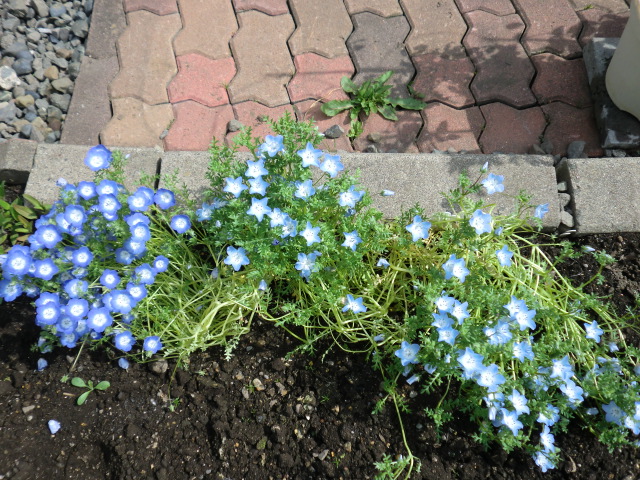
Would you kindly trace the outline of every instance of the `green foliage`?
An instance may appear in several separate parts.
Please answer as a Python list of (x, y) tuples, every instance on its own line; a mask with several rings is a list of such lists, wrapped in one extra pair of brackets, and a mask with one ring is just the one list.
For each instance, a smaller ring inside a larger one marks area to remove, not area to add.
[(79, 396), (76, 401), (77, 405), (83, 405), (86, 401), (88, 396), (94, 391), (104, 391), (110, 387), (110, 382), (106, 381), (101, 381), (94, 385), (91, 379), (86, 383), (81, 377), (73, 377), (71, 380), (71, 384), (76, 387), (86, 389), (86, 391)]
[[(25, 194), (18, 197), (9, 204), (5, 199), (5, 187), (4, 183), (0, 183), (0, 223), (0, 254), (6, 251), (5, 247), (26, 243), (28, 238), (34, 232), (33, 222), (41, 215), (48, 211), (49, 206), (45, 205), (34, 198)], [(31, 205), (29, 207), (26, 202)]]

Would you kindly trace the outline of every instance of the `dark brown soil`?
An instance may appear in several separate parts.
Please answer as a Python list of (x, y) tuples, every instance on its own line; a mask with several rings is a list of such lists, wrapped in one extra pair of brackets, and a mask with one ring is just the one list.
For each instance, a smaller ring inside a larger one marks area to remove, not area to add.
[[(324, 357), (285, 356), (297, 345), (281, 330), (261, 321), (241, 341), (232, 360), (224, 361), (221, 350), (214, 349), (194, 355), (188, 368), (174, 370), (175, 364), (138, 365), (133, 363), (126, 372), (104, 351), (82, 353), (74, 375), (96, 382), (107, 379), (112, 385), (105, 392), (93, 392), (82, 407), (75, 404), (82, 390), (61, 381), (77, 352), (61, 349), (46, 355), (50, 367), (38, 373), (35, 362), (41, 355), (30, 350), (39, 335), (29, 302), (20, 301), (0, 306), (0, 479), (123, 479), (321, 479), (328, 478), (363, 479), (375, 476), (374, 461), (380, 461), (384, 454), (399, 455), (404, 453), (396, 415), (390, 403), (382, 413), (372, 414), (373, 407), (381, 395), (380, 378), (365, 357), (332, 351)], [(497, 446), (485, 450), (470, 439), (476, 427), (459, 415), (438, 439), (432, 424), (422, 412), (424, 399), (414, 398), (409, 403), (414, 413), (404, 416), (409, 444), (423, 466), (412, 478), (447, 479), (634, 479), (640, 477), (640, 460), (635, 449), (616, 450), (612, 455), (588, 432), (574, 425), (566, 435), (555, 436), (564, 458), (558, 469), (542, 474), (529, 456), (521, 452), (505, 453)], [(598, 293), (611, 294), (619, 308), (633, 304), (640, 287), (640, 234), (586, 236), (576, 242), (606, 250), (620, 261), (605, 270), (606, 283), (592, 286)], [(589, 255), (566, 264), (565, 272), (580, 282), (596, 267)], [(46, 422), (56, 418), (63, 426), (56, 435), (51, 435)], [(407, 384), (402, 392), (411, 399), (417, 389)]]

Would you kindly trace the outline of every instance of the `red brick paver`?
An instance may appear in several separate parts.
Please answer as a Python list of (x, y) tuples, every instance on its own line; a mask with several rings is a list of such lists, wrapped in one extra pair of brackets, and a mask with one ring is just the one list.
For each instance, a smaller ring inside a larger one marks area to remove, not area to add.
[(321, 1), (295, 0), (289, 0), (290, 7), (297, 26), (295, 31), (289, 40), (289, 45), (294, 56), (309, 52), (313, 52), (329, 58), (348, 55), (348, 51), (345, 42), (352, 30), (352, 23), (342, 0), (325, 0)]
[[(252, 136), (257, 136), (263, 138), (267, 135), (274, 134), (266, 120), (267, 117), (273, 120), (279, 119), (285, 112), (289, 112), (294, 119), (295, 117), (294, 110), (291, 105), (286, 105), (275, 107), (267, 107), (256, 102), (249, 101), (233, 105), (236, 119), (242, 123), (246, 127), (252, 127)], [(229, 133), (227, 136), (228, 143), (237, 133)]]
[(157, 15), (166, 15), (176, 13), (178, 13), (178, 8), (175, 0), (123, 0), (124, 10), (126, 13), (139, 10), (146, 10)]
[(481, 134), (484, 123), (484, 119), (478, 107), (471, 107), (460, 111), (443, 104), (435, 102), (428, 105), (422, 112), (424, 120), (424, 126), (417, 140), (417, 146), (421, 152), (429, 153), (435, 150), (445, 150), (465, 151), (473, 153), (481, 153), (477, 140)]
[(472, 79), (475, 73), (475, 67), (469, 58), (450, 59), (444, 58), (438, 54), (426, 54), (412, 57), (412, 59), (417, 71), (416, 77), (412, 86), (415, 91), (424, 95), (423, 100), (427, 102), (438, 101), (457, 108), (463, 108), (475, 104), (475, 100), (469, 88)]
[(478, 103), (496, 101), (502, 101), (512, 106), (523, 107), (534, 105), (536, 100), (529, 86), (535, 70), (519, 41), (521, 35), (526, 27), (518, 15), (498, 16), (477, 10), (465, 14), (470, 26), (469, 30), (463, 41), (471, 59), (476, 66), (477, 74), (471, 84), (471, 89)]
[(461, 13), (466, 13), (475, 10), (482, 10), (499, 16), (516, 13), (512, 3), (508, 0), (455, 0), (458, 7)]
[(294, 67), (286, 41), (293, 32), (295, 23), (290, 15), (270, 16), (253, 10), (237, 13), (240, 28), (231, 41), (231, 49), (236, 62), (237, 73), (229, 87), (229, 94), (232, 102), (237, 103), (248, 100), (254, 100), (271, 107), (286, 104), (290, 102), (285, 86), (290, 80), (294, 73)]
[(629, 18), (629, 10), (619, 13), (610, 13), (604, 10), (597, 8), (579, 11), (577, 13), (583, 24), (583, 28), (579, 38), (579, 43), (584, 47), (593, 37), (603, 37), (620, 38)]
[(207, 150), (213, 138), (223, 142), (225, 136), (228, 122), (235, 117), (231, 105), (226, 105), (210, 108), (193, 101), (186, 101), (173, 105), (173, 111), (175, 115), (175, 120), (170, 129), (168, 134), (164, 140), (165, 150), (174, 150), (203, 151)]
[(541, 107), (545, 114), (549, 120), (549, 124), (544, 135), (546, 139), (550, 140), (553, 145), (553, 154), (565, 155), (568, 144), (574, 141), (586, 141), (585, 151), (589, 157), (602, 156), (603, 151), (600, 145), (600, 141), (592, 107), (581, 109), (559, 102), (552, 103)]
[(354, 67), (349, 56), (345, 56), (333, 59), (328, 59), (313, 53), (308, 53), (294, 57), (294, 63), (296, 72), (287, 87), (291, 101), (296, 102), (308, 99), (321, 99), (325, 101), (337, 99), (349, 99), (340, 86), (342, 76), (352, 77), (355, 71)]
[(368, 138), (370, 134), (379, 135), (381, 140), (374, 143), (380, 152), (389, 153), (397, 152), (400, 153), (406, 153), (419, 152), (415, 142), (416, 138), (422, 127), (423, 121), (419, 111), (398, 110), (397, 113), (398, 121), (390, 121), (378, 114), (371, 115), (363, 121), (363, 132), (358, 138), (353, 141), (353, 145), (357, 150), (362, 151), (369, 145), (373, 143)]
[(327, 117), (321, 110), (321, 103), (311, 100), (294, 103), (294, 108), (296, 112), (296, 118), (300, 121), (304, 121), (313, 120), (321, 133), (334, 125), (338, 125), (342, 127), (345, 133), (339, 139), (331, 139), (325, 138), (318, 147), (324, 151), (329, 151), (334, 152), (338, 150), (342, 150), (348, 152), (353, 152), (353, 148), (350, 140), (347, 135), (350, 129), (350, 119), (347, 111), (342, 112), (335, 116), (331, 117)]
[(287, 0), (232, 0), (236, 11), (254, 10), (258, 10), (269, 15), (280, 15), (290, 13), (287, 4)]
[(228, 44), (230, 40), (238, 28), (233, 8), (227, 0), (179, 0), (180, 12), (183, 24), (183, 28), (174, 39), (175, 54), (178, 56), (190, 53), (199, 53), (212, 59), (219, 59), (231, 56)]
[(500, 152), (505, 153), (528, 153), (533, 145), (540, 143), (540, 138), (545, 130), (546, 122), (543, 112), (540, 107), (534, 107), (522, 110), (518, 110), (500, 103), (493, 103), (480, 107), (486, 122), (486, 126), (480, 137), (479, 142), (484, 153)]
[(403, 11), (398, 2), (398, 0), (343, 0), (348, 10), (349, 14), (352, 14), (364, 12), (370, 12), (383, 17), (403, 15)]
[(205, 106), (213, 107), (230, 103), (226, 88), (236, 72), (234, 59), (230, 57), (217, 60), (212, 60), (198, 54), (188, 54), (177, 57), (178, 73), (168, 86), (168, 93), (170, 102), (175, 103), (187, 100), (193, 100)]
[(135, 98), (120, 98), (112, 100), (113, 117), (102, 131), (100, 137), (102, 143), (115, 146), (155, 147), (162, 146), (162, 141), (159, 136), (168, 128), (174, 118), (170, 104), (148, 105)]
[(578, 107), (586, 107), (591, 105), (591, 97), (586, 70), (583, 59), (568, 60), (552, 54), (540, 54), (530, 57), (538, 73), (531, 88), (541, 104), (559, 101)]

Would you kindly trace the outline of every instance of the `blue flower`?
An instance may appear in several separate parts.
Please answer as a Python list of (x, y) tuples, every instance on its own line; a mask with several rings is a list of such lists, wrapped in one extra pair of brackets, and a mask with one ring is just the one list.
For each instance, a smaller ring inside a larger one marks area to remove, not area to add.
[(503, 245), (503, 247), (495, 252), (499, 262), (501, 266), (506, 267), (511, 266), (512, 262), (511, 258), (514, 256), (513, 252), (509, 251), (507, 245)]
[(529, 414), (530, 410), (527, 405), (528, 401), (526, 397), (514, 388), (511, 395), (507, 397), (513, 406), (517, 414), (520, 415), (524, 413)]
[(257, 218), (258, 222), (262, 222), (264, 215), (271, 213), (271, 208), (267, 205), (268, 197), (265, 197), (261, 199), (257, 199), (253, 197), (251, 199), (251, 207), (247, 210), (246, 214), (255, 216)]
[(64, 283), (63, 289), (67, 294), (70, 298), (78, 298), (82, 295), (87, 292), (88, 287), (88, 283), (86, 281), (74, 278)]
[(390, 265), (388, 261), (384, 258), (380, 258), (377, 263), (376, 265), (377, 267), (388, 268)]
[(344, 165), (340, 162), (340, 158), (338, 155), (334, 155), (324, 154), (324, 160), (320, 166), (320, 170), (328, 174), (333, 179), (338, 173), (344, 169)]
[(263, 180), (261, 176), (255, 178), (249, 179), (249, 183), (250, 187), (249, 192), (251, 194), (266, 195), (266, 190), (270, 183)]
[(523, 331), (528, 328), (531, 330), (536, 330), (536, 324), (533, 320), (536, 314), (536, 310), (532, 309), (523, 309), (516, 312), (511, 318), (516, 320), (520, 327), (520, 331)]
[(45, 280), (50, 280), (59, 270), (51, 258), (47, 258), (43, 260), (35, 260), (33, 263), (35, 270), (32, 274), (33, 277), (39, 278)]
[(176, 204), (175, 194), (170, 190), (161, 188), (157, 190), (157, 191), (154, 195), (153, 199), (155, 203), (159, 208), (164, 210), (168, 209), (172, 207)]
[(153, 264), (153, 268), (155, 269), (156, 273), (162, 273), (164, 272), (168, 269), (170, 262), (168, 258), (162, 255), (159, 255), (154, 259)]
[(64, 216), (67, 221), (71, 225), (77, 227), (82, 227), (87, 218), (84, 207), (77, 205), (68, 205), (65, 209)]
[(347, 294), (345, 306), (342, 308), (342, 312), (346, 312), (346, 311), (350, 310), (354, 313), (362, 313), (367, 311), (367, 307), (364, 305), (362, 296), (355, 299), (351, 294)]
[(265, 138), (264, 143), (259, 146), (258, 151), (259, 155), (262, 155), (265, 151), (270, 157), (274, 157), (278, 152), (284, 151), (283, 140), (283, 135), (277, 135), (273, 136), (271, 135), (266, 135)]
[[(146, 246), (145, 242), (137, 241), (132, 238), (128, 238), (123, 244), (124, 248), (116, 250), (115, 255), (118, 262), (128, 265), (136, 258), (138, 258), (143, 255), (146, 250)], [(125, 255), (121, 250), (123, 250), (130, 255)], [(119, 260), (122, 259), (123, 261)]]
[(468, 379), (474, 378), (477, 375), (484, 369), (483, 360), (484, 359), (483, 355), (477, 353), (467, 346), (464, 351), (460, 350), (457, 360), (460, 364), (463, 370), (463, 378)]
[(357, 245), (363, 241), (359, 236), (356, 230), (353, 231), (349, 233), (347, 232), (343, 232), (345, 236), (345, 241), (341, 245), (352, 249), (352, 251), (356, 251)]
[(534, 217), (541, 219), (543, 219), (546, 214), (549, 210), (548, 206), (548, 202), (547, 204), (541, 204), (536, 207), (534, 213)]
[(417, 215), (413, 217), (413, 222), (405, 227), (407, 231), (412, 234), (412, 241), (416, 242), (420, 239), (424, 239), (428, 238), (429, 234), (429, 230), (431, 226), (430, 222), (422, 220), (421, 216)]
[(285, 219), (287, 215), (278, 208), (274, 208), (267, 214), (270, 219), (270, 227), (273, 228), (279, 226), (283, 226)]
[(131, 227), (130, 226), (130, 231), (132, 240), (139, 242), (146, 242), (151, 238), (151, 234), (149, 226), (145, 225), (145, 224), (141, 222)]
[(146, 211), (150, 207), (153, 202), (153, 191), (147, 187), (142, 187), (142, 186), (137, 189), (135, 193), (127, 197), (127, 202), (131, 211), (137, 212), (141, 212)]
[(212, 217), (214, 210), (211, 205), (210, 205), (206, 203), (202, 203), (201, 208), (197, 209), (195, 213), (196, 213), (196, 219), (201, 222), (210, 220)]
[(313, 245), (311, 244), (316, 243), (322, 242), (319, 236), (320, 227), (313, 227), (308, 220), (305, 229), (298, 234), (303, 237), (307, 242), (307, 246)]
[(438, 341), (447, 343), (452, 346), (454, 345), (456, 338), (459, 334), (459, 332), (451, 327), (447, 327), (443, 328), (440, 328), (437, 330), (439, 335)]
[(491, 214), (482, 212), (482, 210), (478, 209), (472, 214), (468, 224), (476, 230), (476, 234), (479, 235), (483, 233), (490, 233), (492, 230), (492, 218)]
[(38, 306), (36, 310), (36, 323), (38, 326), (51, 325), (55, 324), (60, 315), (60, 309), (58, 304), (53, 302), (48, 303), (43, 305)]
[(505, 377), (499, 372), (499, 368), (496, 364), (492, 364), (488, 366), (481, 369), (478, 373), (476, 382), (479, 386), (486, 387), (489, 393), (497, 392), (498, 387), (506, 381)]
[(505, 177), (501, 175), (497, 175), (490, 173), (481, 183), (487, 189), (487, 194), (491, 195), (495, 193), (502, 192), (504, 191), (504, 186), (502, 183)]
[(613, 400), (608, 404), (603, 404), (602, 408), (606, 414), (605, 419), (607, 422), (614, 423), (617, 425), (622, 426), (626, 414)]
[(534, 354), (531, 346), (528, 342), (522, 341), (524, 342), (515, 342), (513, 345), (513, 357), (519, 360), (520, 362), (524, 362), (525, 359), (534, 360)]
[(62, 236), (55, 225), (48, 224), (38, 227), (34, 235), (36, 241), (45, 247), (50, 249), (54, 247), (62, 240)]
[(48, 365), (48, 364), (47, 360), (43, 358), (39, 358), (37, 361), (37, 370), (40, 371), (44, 370)]
[(552, 365), (551, 372), (549, 376), (551, 378), (558, 378), (564, 381), (568, 380), (574, 375), (573, 368), (569, 360), (568, 355), (565, 355), (562, 359), (558, 360), (556, 359), (552, 360)]
[(127, 283), (126, 290), (128, 294), (129, 294), (136, 304), (141, 300), (147, 296), (147, 290), (144, 284), (140, 283), (140, 284)]
[(573, 404), (578, 404), (584, 401), (583, 393), (584, 393), (583, 389), (570, 379), (566, 379), (564, 384), (560, 384), (560, 389)]
[(113, 319), (109, 310), (105, 307), (91, 308), (87, 314), (87, 326), (95, 331), (99, 333), (103, 332), (108, 327), (112, 325)]
[(518, 300), (515, 296), (511, 295), (510, 302), (503, 307), (508, 310), (511, 317), (514, 317), (517, 312), (521, 311), (527, 311), (528, 309), (526, 305), (524, 300)]
[(153, 354), (157, 353), (163, 346), (158, 336), (149, 336), (144, 339), (143, 345), (143, 350), (149, 352)]
[(451, 254), (448, 260), (443, 265), (443, 269), (445, 273), (445, 280), (451, 279), (454, 276), (459, 279), (461, 283), (464, 283), (466, 277), (470, 272), (466, 267), (465, 260), (462, 258), (458, 259), (455, 254)]
[(234, 271), (239, 271), (241, 267), (250, 263), (246, 253), (245, 249), (241, 247), (236, 249), (230, 245), (227, 249), (227, 254), (228, 256), (224, 259), (224, 263), (233, 267)]
[(143, 224), (149, 226), (150, 224), (150, 219), (147, 215), (137, 212), (126, 216), (125, 215), (124, 219), (130, 228), (130, 229), (139, 224)]
[(499, 320), (495, 327), (485, 327), (483, 330), (485, 334), (489, 337), (489, 345), (503, 345), (511, 340), (512, 336), (509, 323)]
[(459, 326), (463, 323), (464, 319), (468, 318), (470, 315), (467, 309), (469, 303), (467, 302), (462, 303), (455, 299), (454, 305), (450, 313), (457, 319)]
[(132, 310), (133, 306), (133, 299), (126, 290), (114, 290), (110, 293), (111, 297), (110, 308), (112, 312), (123, 314), (127, 314)]
[(533, 455), (534, 462), (538, 465), (543, 473), (547, 472), (550, 469), (554, 469), (556, 466), (552, 461), (549, 455), (549, 452), (539, 451)]
[(443, 294), (435, 300), (435, 304), (439, 312), (444, 312), (451, 313), (455, 302), (455, 298), (450, 296), (444, 295), (444, 291)]
[(245, 172), (245, 176), (249, 177), (256, 178), (260, 177), (269, 173), (267, 169), (264, 166), (265, 159), (261, 158), (256, 161), (247, 160), (248, 169)]
[(551, 426), (555, 424), (560, 418), (559, 413), (559, 408), (556, 407), (550, 404), (547, 404), (544, 410), (540, 412), (538, 417), (536, 421), (545, 425)]
[(541, 433), (540, 434), (540, 442), (543, 446), (545, 452), (555, 452), (555, 444), (554, 446), (555, 438), (553, 434), (552, 434), (548, 425), (544, 425)]
[(306, 167), (312, 166), (320, 167), (319, 159), (323, 153), (322, 150), (317, 149), (310, 143), (312, 142), (307, 142), (306, 149), (297, 151), (297, 155), (301, 157), (302, 161), (302, 166), (306, 168)]
[(313, 187), (313, 183), (311, 179), (309, 179), (302, 182), (298, 182), (300, 181), (295, 182), (296, 188), (294, 195), (296, 197), (304, 200), (308, 200), (311, 196), (315, 194), (315, 188)]
[(71, 260), (75, 267), (85, 267), (90, 264), (94, 257), (91, 251), (85, 245), (72, 252)]
[(225, 178), (226, 184), (222, 191), (232, 194), (236, 198), (238, 198), (242, 192), (249, 188), (243, 184), (243, 178), (239, 177), (235, 178), (228, 177)]
[(105, 269), (102, 274), (100, 278), (100, 283), (108, 289), (112, 289), (116, 287), (120, 282), (120, 278), (116, 270), (109, 269)]
[(604, 333), (602, 329), (598, 327), (598, 324), (595, 320), (590, 324), (585, 323), (584, 325), (586, 332), (586, 339), (593, 339), (596, 343), (600, 343), (600, 336)]
[(299, 253), (297, 259), (298, 260), (295, 265), (295, 269), (300, 271), (300, 275), (302, 278), (309, 279), (311, 273), (316, 272), (317, 268), (315, 264), (316, 259), (319, 254), (318, 252), (314, 252), (309, 254)]
[(126, 352), (130, 351), (132, 347), (135, 343), (135, 339), (130, 331), (125, 331), (119, 333), (115, 335), (114, 341), (115, 347), (122, 351)]
[(292, 219), (287, 213), (284, 219), (282, 227), (282, 231), (281, 238), (291, 237), (295, 237), (297, 234), (297, 221)]
[(147, 262), (136, 267), (134, 271), (134, 277), (136, 281), (145, 285), (149, 285), (154, 283), (156, 274), (154, 270)]
[(74, 332), (64, 333), (60, 332), (62, 333), (58, 334), (60, 344), (68, 348), (73, 348), (76, 346), (78, 338), (77, 334)]
[(54, 435), (60, 430), (61, 426), (60, 422), (58, 422), (58, 421), (53, 419), (48, 421), (48, 427), (50, 431), (51, 434)]
[(122, 357), (118, 359), (118, 366), (123, 369), (127, 370), (129, 367), (129, 361), (124, 357)]
[(29, 270), (32, 264), (32, 258), (29, 250), (27, 247), (19, 245), (14, 245), (9, 251), (2, 266), (3, 271), (8, 275), (12, 275), (19, 276), (24, 275), (29, 272)]
[(418, 362), (417, 355), (420, 349), (420, 345), (416, 344), (410, 344), (406, 341), (402, 341), (400, 349), (396, 350), (395, 354), (400, 360), (402, 366), (406, 366), (410, 364), (417, 364)]
[(339, 205), (344, 207), (348, 207), (355, 208), (356, 203), (360, 201), (363, 197), (365, 193), (365, 190), (360, 191), (355, 191), (355, 186), (351, 186), (348, 191), (344, 192), (339, 195)]
[(122, 206), (114, 194), (101, 194), (98, 198), (98, 210), (104, 215), (114, 215)]
[(84, 299), (79, 298), (75, 298), (68, 301), (65, 307), (65, 313), (74, 320), (78, 320), (84, 317), (87, 313), (89, 309), (88, 302)]
[(84, 159), (85, 165), (89, 167), (93, 171), (97, 171), (108, 168), (112, 160), (112, 155), (110, 151), (104, 146), (100, 144), (89, 149)]
[(447, 328), (453, 326), (453, 321), (446, 312), (441, 313), (431, 313), (434, 320), (431, 325), (437, 328)]
[(82, 181), (77, 184), (76, 190), (78, 195), (85, 200), (89, 200), (97, 195), (95, 183), (90, 181)]
[(183, 234), (191, 228), (191, 224), (189, 216), (180, 214), (182, 215), (176, 215), (172, 217), (170, 224), (171, 228), (178, 234)]
[(503, 408), (502, 407), (501, 412), (502, 416), (501, 421), (502, 424), (511, 430), (514, 436), (518, 436), (519, 431), (523, 428), (523, 424), (518, 419), (518, 413), (515, 411), (509, 411)]

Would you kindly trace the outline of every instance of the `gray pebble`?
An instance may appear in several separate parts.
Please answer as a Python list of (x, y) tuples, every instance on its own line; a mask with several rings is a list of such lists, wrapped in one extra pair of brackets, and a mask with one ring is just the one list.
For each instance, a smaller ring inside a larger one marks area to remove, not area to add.
[(19, 75), (24, 75), (32, 73), (33, 69), (31, 61), (26, 59), (18, 59), (13, 63), (12, 67), (15, 72)]
[(244, 126), (240, 121), (233, 119), (228, 122), (227, 127), (227, 131), (230, 132), (235, 132), (241, 130)]
[(20, 135), (24, 138), (28, 139), (30, 138), (33, 127), (30, 123), (26, 123), (20, 130)]
[(51, 82), (51, 86), (57, 91), (61, 93), (66, 93), (72, 90), (73, 84), (72, 80), (68, 77), (61, 77)]
[(35, 8), (36, 12), (39, 17), (48, 17), (49, 15), (49, 8), (44, 0), (31, 0), (31, 5)]
[(340, 125), (336, 124), (328, 128), (324, 133), (325, 137), (329, 139), (335, 139), (339, 138), (344, 134), (344, 130)]
[(17, 109), (13, 102), (2, 102), (0, 105), (0, 122), (9, 123), (16, 117)]
[(71, 96), (68, 94), (63, 94), (53, 93), (50, 97), (50, 102), (53, 106), (57, 107), (64, 112), (67, 112), (70, 104)]
[(567, 158), (572, 159), (583, 158), (586, 142), (582, 141), (573, 141), (568, 145), (567, 150)]
[(0, 69), (0, 88), (5, 90), (9, 90), (16, 86), (22, 84), (16, 73), (11, 67), (6, 66), (2, 66)]
[(27, 5), (27, 0), (9, 0), (8, 5), (8, 12), (17, 17), (18, 18), (26, 18), (29, 12), (28, 3)]
[(0, 92), (0, 103), (5, 102), (7, 102), (12, 99), (12, 95), (10, 91), (2, 90)]
[(61, 17), (61, 16), (66, 14), (67, 12), (66, 8), (62, 5), (56, 2), (49, 7), (49, 16), (54, 17)]
[(28, 48), (25, 42), (21, 41), (15, 41), (3, 51), (3, 55), (17, 57), (20, 52), (27, 51), (28, 53)]

